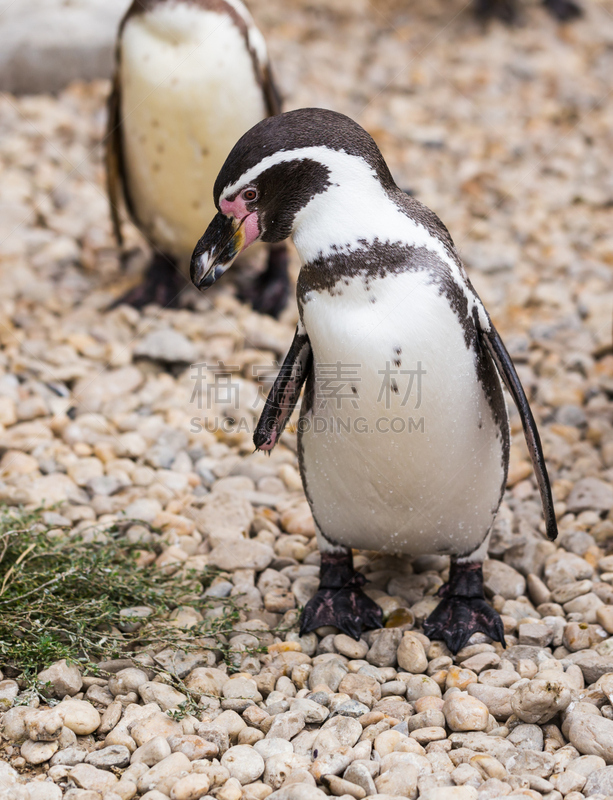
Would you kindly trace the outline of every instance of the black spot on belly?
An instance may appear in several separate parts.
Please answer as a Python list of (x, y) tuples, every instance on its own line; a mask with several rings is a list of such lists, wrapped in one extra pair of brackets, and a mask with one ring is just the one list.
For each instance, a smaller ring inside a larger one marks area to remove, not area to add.
[(391, 382), (391, 387), (392, 391), (396, 394), (399, 394), (399, 389), (395, 379), (392, 379)]
[(393, 362), (396, 367), (400, 367), (401, 365), (401, 360), (399, 359), (394, 359), (394, 361)]
[(356, 387), (352, 385), (351, 388), (352, 393), (356, 395), (357, 395), (357, 391)]
[(401, 347), (400, 346), (396, 346), (392, 349), (394, 349), (394, 353), (399, 356), (401, 355), (402, 351)]

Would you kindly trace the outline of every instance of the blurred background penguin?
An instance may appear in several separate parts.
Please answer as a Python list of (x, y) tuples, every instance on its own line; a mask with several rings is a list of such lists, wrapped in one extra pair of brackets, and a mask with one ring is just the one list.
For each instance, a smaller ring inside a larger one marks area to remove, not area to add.
[[(214, 214), (213, 181), (235, 141), (258, 121), (281, 112), (280, 98), (273, 81), (264, 39), (241, 0), (134, 0), (120, 23), (117, 40), (115, 73), (110, 97), (107, 139), (107, 176), (113, 226), (117, 240), (122, 245), (120, 198), (130, 217), (154, 249), (151, 261), (140, 282), (115, 302), (140, 307), (154, 302), (162, 306), (176, 306), (189, 274), (189, 258), (205, 224)], [(240, 294), (258, 311), (277, 317), (285, 306), (288, 295), (287, 251), (284, 245), (270, 245), (264, 269), (245, 282)]]

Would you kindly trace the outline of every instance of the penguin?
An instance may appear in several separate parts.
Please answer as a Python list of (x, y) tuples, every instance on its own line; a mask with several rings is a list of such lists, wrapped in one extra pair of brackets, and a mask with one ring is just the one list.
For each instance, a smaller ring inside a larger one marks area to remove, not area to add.
[(352, 548), (405, 555), (444, 554), (451, 556), (449, 578), (440, 591), (440, 602), (424, 624), (424, 632), (457, 653), (477, 630), (504, 644), (503, 621), (484, 598), (482, 564), (487, 552), (491, 529), (505, 489), (509, 462), (509, 420), (502, 387), (504, 381), (519, 410), (542, 499), (548, 538), (558, 536), (552, 494), (537, 428), (512, 360), (466, 273), (448, 230), (433, 212), (398, 188), (374, 140), (354, 120), (332, 111), (307, 107), (262, 121), (243, 136), (230, 153), (215, 182), (214, 199), (218, 212), (195, 247), (191, 263), (191, 280), (202, 290), (213, 284), (243, 250), (255, 241), (276, 242), (292, 237), (302, 263), (297, 286), (299, 319), (291, 347), (270, 393), (254, 434), (255, 449), (268, 452), (275, 447), (305, 385), (298, 427), (298, 456), (304, 490), (313, 515), (321, 558), (319, 589), (302, 610), (301, 634), (330, 624), (356, 639), (364, 628), (381, 626), (381, 609), (361, 590), (366, 578), (353, 568)]
[[(154, 247), (154, 256), (142, 283), (112, 305), (126, 302), (139, 308), (150, 302), (173, 306), (186, 283), (193, 246), (215, 209), (210, 198), (214, 180), (236, 139), (261, 119), (281, 112), (280, 98), (273, 80), (264, 38), (241, 0), (134, 0), (120, 23), (116, 48), (116, 67), (109, 102), (106, 160), (108, 190), (113, 227), (118, 243), (122, 245), (119, 205), (122, 197), (129, 217)], [(269, 246), (267, 267), (246, 293), (255, 310), (277, 316), (286, 304), (289, 292), (286, 245), (282, 243)]]

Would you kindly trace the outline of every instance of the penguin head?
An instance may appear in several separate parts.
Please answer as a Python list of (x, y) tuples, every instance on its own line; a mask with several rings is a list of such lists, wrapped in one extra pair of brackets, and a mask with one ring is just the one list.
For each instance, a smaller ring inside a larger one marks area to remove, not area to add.
[(386, 191), (397, 190), (391, 174), (374, 140), (360, 125), (344, 115), (324, 109), (307, 108), (284, 113), (261, 121), (241, 137), (228, 156), (215, 182), (214, 199), (218, 212), (195, 248), (191, 263), (191, 277), (196, 286), (205, 290), (220, 277), (238, 255), (256, 240), (271, 243), (279, 242), (293, 234), (308, 216), (326, 226), (326, 205), (348, 215), (356, 197), (367, 203), (368, 188)]

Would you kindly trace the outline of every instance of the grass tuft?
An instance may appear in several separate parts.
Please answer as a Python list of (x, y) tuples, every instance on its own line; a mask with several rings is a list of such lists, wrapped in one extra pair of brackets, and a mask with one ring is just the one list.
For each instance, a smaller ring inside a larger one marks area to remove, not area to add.
[[(167, 647), (189, 650), (211, 647), (211, 636), (222, 652), (227, 651), (226, 634), (231, 632), (239, 614), (235, 599), (229, 599), (222, 615), (188, 630), (175, 627), (167, 616), (178, 605), (188, 604), (204, 611), (208, 602), (200, 597), (217, 573), (211, 570), (198, 573), (182, 569), (174, 575), (168, 575), (154, 565), (142, 566), (136, 562), (143, 550), (156, 550), (152, 545), (130, 543), (123, 534), (124, 526), (75, 534), (55, 528), (51, 531), (42, 523), (40, 514), (5, 508), (0, 510), (0, 666), (22, 676), (26, 684), (35, 687), (37, 672), (53, 662), (64, 658), (95, 674), (98, 661), (133, 655), (144, 651), (155, 653)], [(152, 613), (131, 632), (119, 631), (121, 609), (147, 605)]]

